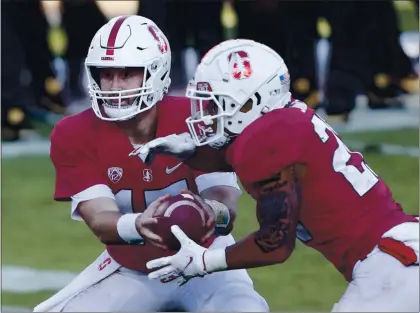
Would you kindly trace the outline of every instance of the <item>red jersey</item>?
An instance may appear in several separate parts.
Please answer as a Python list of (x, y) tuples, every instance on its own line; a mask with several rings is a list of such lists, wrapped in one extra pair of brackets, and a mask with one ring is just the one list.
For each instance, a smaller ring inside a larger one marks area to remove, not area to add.
[[(204, 173), (192, 169), (170, 156), (157, 155), (152, 165), (144, 165), (140, 158), (128, 156), (134, 149), (125, 133), (117, 126), (117, 122), (104, 121), (96, 117), (93, 110), (89, 109), (78, 114), (64, 118), (56, 126), (51, 136), (51, 158), (56, 169), (55, 200), (70, 200), (72, 196), (100, 183), (109, 186), (115, 196), (118, 207), (124, 212), (143, 212), (151, 202), (166, 194), (176, 195), (183, 189), (188, 189), (197, 194), (195, 178)], [(181, 133), (189, 131), (184, 120), (190, 115), (190, 107), (188, 99), (168, 96), (157, 104), (157, 137), (161, 137), (176, 133)], [(174, 254), (156, 247), (146, 242), (145, 245), (107, 245), (107, 250), (114, 259), (122, 265), (131, 269), (147, 272), (145, 264), (149, 260)]]
[(405, 214), (400, 205), (393, 200), (391, 192), (385, 183), (368, 166), (360, 153), (349, 151), (330, 126), (317, 116), (313, 110), (292, 107), (275, 110), (258, 119), (245, 129), (227, 150), (227, 162), (232, 165), (247, 192), (257, 199), (259, 191), (254, 189), (253, 183), (273, 176), (289, 165), (300, 163), (306, 164), (306, 174), (301, 183), (302, 202), (297, 232), (297, 237), (305, 244), (319, 251), (350, 281), (355, 263), (366, 256), (374, 247), (386, 231), (401, 223), (409, 221), (418, 221), (413, 217)]

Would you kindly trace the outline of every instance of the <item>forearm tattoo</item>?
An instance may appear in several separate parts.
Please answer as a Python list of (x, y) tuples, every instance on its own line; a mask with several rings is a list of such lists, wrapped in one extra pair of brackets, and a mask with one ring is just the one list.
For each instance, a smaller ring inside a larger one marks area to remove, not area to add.
[(260, 190), (260, 194), (257, 200), (257, 214), (260, 225), (259, 231), (255, 233), (255, 241), (262, 251), (268, 253), (273, 251), (284, 245), (288, 242), (291, 231), (295, 231), (292, 226), (296, 224), (295, 220), (293, 224), (293, 210), (298, 210), (301, 202), (301, 188), (295, 166), (292, 166), (279, 173), (275, 176), (269, 179), (257, 183)]

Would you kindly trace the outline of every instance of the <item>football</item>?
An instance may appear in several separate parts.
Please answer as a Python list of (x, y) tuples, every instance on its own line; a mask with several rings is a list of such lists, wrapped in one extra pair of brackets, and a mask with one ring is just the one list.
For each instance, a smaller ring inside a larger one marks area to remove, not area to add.
[(170, 250), (178, 251), (180, 247), (180, 243), (172, 233), (170, 229), (172, 225), (178, 225), (190, 239), (199, 244), (202, 237), (206, 235), (209, 231), (214, 230), (215, 225), (208, 227), (206, 225), (208, 218), (208, 214), (198, 201), (195, 200), (194, 197), (189, 194), (180, 194), (170, 198), (161, 205), (166, 207), (162, 213), (154, 217), (158, 217), (158, 223), (152, 226), (152, 231), (153, 231), (164, 239), (164, 242)]

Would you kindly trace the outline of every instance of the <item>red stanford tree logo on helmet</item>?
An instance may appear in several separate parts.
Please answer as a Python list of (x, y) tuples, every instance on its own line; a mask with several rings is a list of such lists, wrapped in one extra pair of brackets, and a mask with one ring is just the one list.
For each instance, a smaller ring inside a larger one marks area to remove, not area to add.
[(228, 58), (229, 66), (231, 70), (233, 78), (238, 79), (244, 79), (249, 78), (252, 74), (252, 70), (251, 63), (249, 59), (248, 53), (244, 51), (236, 51), (229, 54)]
[(163, 53), (163, 54), (168, 52), (168, 43), (162, 32), (156, 27), (152, 25), (148, 27), (148, 29), (154, 38), (157, 42), (159, 50)]

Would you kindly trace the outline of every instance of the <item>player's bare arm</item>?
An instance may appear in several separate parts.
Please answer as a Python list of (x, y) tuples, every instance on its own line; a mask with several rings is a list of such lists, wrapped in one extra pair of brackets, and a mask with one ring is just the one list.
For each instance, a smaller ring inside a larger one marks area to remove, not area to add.
[(78, 210), (80, 215), (92, 231), (100, 240), (103, 244), (125, 244), (130, 243), (139, 245), (141, 240), (133, 240), (131, 242), (121, 234), (127, 234), (127, 230), (123, 230), (126, 224), (121, 223), (121, 218), (135, 218), (135, 229), (142, 238), (159, 247), (166, 248), (162, 243), (163, 239), (149, 229), (149, 226), (157, 223), (157, 219), (152, 217), (162, 203), (168, 199), (169, 195), (165, 195), (150, 204), (148, 208), (141, 214), (121, 214), (114, 199), (101, 197), (79, 203)]
[(181, 244), (181, 250), (174, 256), (153, 260), (147, 263), (148, 269), (161, 268), (149, 274), (150, 279), (159, 278), (176, 269), (182, 270), (184, 279), (180, 284), (184, 284), (193, 277), (206, 275), (212, 272), (236, 269), (260, 267), (284, 262), (291, 254), (295, 245), (297, 222), (298, 222), (301, 203), (301, 183), (305, 170), (305, 165), (294, 165), (286, 168), (269, 179), (255, 182), (255, 188), (257, 192), (257, 212), (260, 225), (260, 229), (237, 243), (226, 248), (209, 250), (198, 245), (186, 236), (178, 226), (172, 226), (171, 230)]
[(300, 174), (302, 171), (302, 166), (294, 165), (283, 170), (271, 178), (254, 183), (259, 191), (257, 202), (257, 213), (260, 225), (260, 229), (236, 244), (231, 246), (226, 249), (226, 261), (229, 269), (246, 268), (256, 267), (284, 262), (290, 255), (294, 249), (296, 236), (296, 227), (299, 217), (299, 212), (301, 201), (301, 191)]

